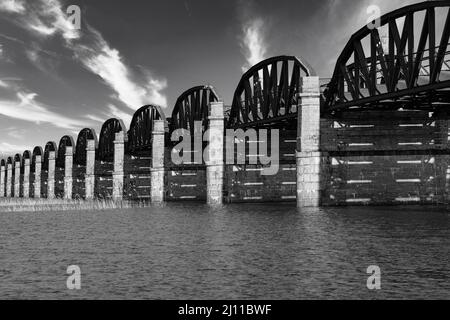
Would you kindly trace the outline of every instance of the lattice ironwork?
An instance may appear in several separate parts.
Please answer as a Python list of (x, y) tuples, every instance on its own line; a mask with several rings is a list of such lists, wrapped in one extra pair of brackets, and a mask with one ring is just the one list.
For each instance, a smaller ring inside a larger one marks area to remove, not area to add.
[(203, 130), (206, 128), (208, 120), (208, 112), (210, 102), (217, 102), (219, 98), (213, 87), (208, 85), (206, 86), (197, 86), (190, 89), (181, 94), (177, 100), (174, 107), (171, 118), (170, 131), (178, 129), (186, 129), (190, 130), (192, 137), (194, 133), (194, 121), (202, 121), (202, 126)]
[(295, 118), (297, 114), (297, 94), (299, 90), (301, 76), (311, 76), (315, 74), (310, 66), (293, 56), (277, 56), (265, 60), (257, 64), (248, 70), (242, 77), (238, 85), (234, 94), (233, 101), (227, 126), (230, 127), (246, 127), (262, 125), (268, 125), (287, 118)]
[(132, 119), (128, 133), (128, 153), (132, 155), (136, 155), (151, 154), (152, 138), (153, 124), (153, 120), (165, 120), (165, 116), (161, 108), (161, 107), (153, 105), (145, 105), (137, 110), (134, 114)]
[(87, 148), (88, 144), (88, 140), (94, 140), (94, 144), (96, 149), (98, 146), (98, 141), (97, 136), (94, 129), (88, 128), (83, 128), (79, 133), (77, 137), (75, 152), (74, 158), (74, 162), (79, 165), (84, 166), (86, 165)]
[[(367, 26), (362, 28), (352, 36), (337, 61), (333, 76), (324, 94), (325, 100), (323, 111), (327, 113), (334, 113), (338, 110), (353, 108), (375, 108), (434, 109), (450, 106), (450, 52), (449, 48), (450, 28), (450, 1), (436, 1), (416, 4), (396, 10), (381, 17), (380, 22), (380, 28), (371, 29)], [(383, 42), (382, 31), (388, 36), (388, 41), (383, 48)], [(436, 13), (445, 14), (444, 19), (436, 19)]]
[(65, 168), (65, 161), (66, 147), (72, 147), (75, 152), (74, 148), (75, 144), (74, 141), (72, 137), (68, 135), (64, 135), (60, 140), (58, 148), (58, 152), (56, 160), (56, 166), (60, 168)]
[(114, 118), (111, 118), (104, 123), (101, 129), (98, 150), (97, 154), (98, 160), (112, 162), (114, 157), (114, 148), (115, 134), (121, 131), (126, 132), (126, 128), (122, 120)]

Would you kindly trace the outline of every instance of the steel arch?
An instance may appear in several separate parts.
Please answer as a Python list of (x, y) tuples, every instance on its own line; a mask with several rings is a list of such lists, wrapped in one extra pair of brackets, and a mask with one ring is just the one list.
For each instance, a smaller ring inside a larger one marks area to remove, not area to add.
[[(334, 113), (339, 110), (351, 108), (386, 108), (433, 109), (450, 106), (450, 52), (448, 48), (450, 33), (450, 1), (432, 1), (407, 6), (384, 15), (380, 19), (380, 27), (388, 28), (389, 40), (387, 53), (383, 48), (379, 31), (375, 28), (371, 30), (366, 25), (353, 35), (338, 58), (331, 81), (324, 93), (325, 99), (323, 113)], [(437, 9), (448, 10), (444, 25), (438, 25), (435, 18)], [(424, 15), (417, 44), (415, 44), (415, 29), (418, 25), (416, 19), (420, 14)], [(437, 39), (436, 27), (442, 27), (441, 38)], [(401, 35), (398, 26), (403, 23)], [(370, 44), (364, 48), (365, 42)]]
[(102, 161), (106, 161), (110, 162), (113, 161), (114, 155), (114, 148), (115, 134), (121, 131), (126, 132), (126, 128), (122, 120), (114, 118), (110, 118), (102, 126), (100, 133), (99, 145), (97, 154), (98, 160)]
[(194, 133), (194, 121), (202, 121), (202, 128), (205, 129), (208, 121), (209, 103), (219, 101), (219, 96), (211, 85), (204, 85), (202, 86), (196, 86), (189, 89), (182, 93), (178, 98), (173, 109), (171, 118), (170, 131), (172, 132), (177, 129), (186, 129), (190, 130), (192, 136)]
[(58, 147), (58, 151), (56, 161), (56, 167), (63, 168), (65, 168), (65, 161), (66, 147), (72, 147), (73, 149), (71, 150), (75, 151), (74, 149), (75, 143), (73, 137), (68, 135), (65, 135), (60, 139)]
[[(255, 126), (273, 123), (283, 119), (296, 117), (297, 113), (297, 94), (299, 90), (301, 76), (311, 76), (316, 74), (312, 68), (306, 63), (294, 56), (277, 56), (262, 61), (251, 68), (243, 75), (235, 91), (228, 121), (227, 127), (246, 127)], [(282, 71), (278, 71), (280, 66)]]
[(94, 140), (94, 143), (96, 150), (98, 146), (98, 141), (97, 136), (94, 129), (90, 128), (83, 128), (79, 133), (77, 137), (75, 152), (74, 158), (74, 162), (79, 165), (85, 166), (86, 165), (86, 161), (88, 140)]
[(54, 141), (50, 141), (46, 143), (44, 151), (43, 162), (42, 169), (44, 170), (48, 170), (49, 162), (49, 153), (53, 151), (55, 152), (55, 157), (56, 155), (57, 147), (55, 142)]
[(163, 112), (160, 106), (152, 105), (145, 105), (137, 110), (134, 114), (132, 119), (128, 133), (128, 153), (132, 155), (140, 155), (144, 153), (151, 153), (152, 138), (153, 124), (153, 120), (166, 120)]

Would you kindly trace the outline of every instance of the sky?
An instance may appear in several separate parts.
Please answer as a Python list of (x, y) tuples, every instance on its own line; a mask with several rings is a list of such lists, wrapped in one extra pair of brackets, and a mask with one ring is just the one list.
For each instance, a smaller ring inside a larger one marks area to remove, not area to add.
[[(371, 5), (378, 5), (382, 14), (419, 1), (407, 0), (160, 0), (82, 0), (0, 0), (0, 154), (13, 154), (50, 141), (58, 142), (63, 135), (71, 135), (75, 138), (83, 127), (92, 127), (99, 133), (103, 122), (112, 117), (122, 118), (128, 127), (134, 111), (146, 104), (160, 105), (168, 117), (178, 96), (184, 91), (196, 85), (212, 85), (226, 105), (230, 105), (234, 91), (242, 75), (249, 67), (266, 58), (278, 55), (294, 55), (306, 60), (321, 78), (330, 78), (338, 56), (353, 33), (366, 24), (369, 16), (366, 9)], [(72, 4), (80, 8), (80, 28), (74, 24), (73, 11), (66, 11)]]

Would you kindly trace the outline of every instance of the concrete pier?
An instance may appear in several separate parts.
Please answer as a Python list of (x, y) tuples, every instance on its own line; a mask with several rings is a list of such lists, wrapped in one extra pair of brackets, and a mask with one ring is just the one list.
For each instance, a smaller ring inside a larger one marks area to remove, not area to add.
[(85, 198), (90, 200), (94, 198), (95, 178), (95, 140), (87, 140), (86, 157), (86, 161), (85, 184)]
[(296, 164), (297, 164), (297, 207), (318, 207), (320, 203), (320, 181), (321, 163), (320, 142), (320, 96), (319, 77), (302, 77), (299, 97), (298, 108), (297, 139)]
[(125, 133), (122, 131), (115, 133), (114, 150), (114, 155), (113, 188), (113, 192), (112, 196), (114, 201), (119, 201), (123, 199), (124, 170), (124, 164), (125, 142)]
[(64, 198), (67, 199), (72, 199), (73, 183), (73, 147), (69, 146), (66, 146), (65, 159), (64, 183)]
[(224, 166), (224, 109), (223, 102), (211, 102), (209, 112), (209, 125), (206, 138), (209, 143), (206, 155), (205, 153), (206, 170), (207, 204), (222, 204), (223, 202)]
[(41, 178), (42, 162), (42, 158), (40, 155), (36, 155), (35, 160), (34, 182), (33, 186), (34, 190), (34, 198), (40, 198), (41, 196)]
[(21, 162), (16, 160), (14, 170), (15, 171), (14, 178), (14, 196), (15, 198), (19, 198), (20, 196), (20, 178), (21, 166)]
[(164, 166), (165, 140), (165, 120), (153, 120), (152, 145), (152, 153), (151, 176), (151, 203), (162, 203), (164, 200), (164, 192), (165, 194), (164, 181), (165, 170)]
[(5, 187), (6, 169), (4, 165), (2, 160), (2, 165), (0, 167), (0, 197), (5, 197)]
[(23, 197), (25, 198), (29, 198), (30, 196), (30, 160), (29, 158), (25, 158), (24, 161), (24, 168), (23, 173), (24, 171), (23, 178)]
[(55, 151), (49, 151), (48, 165), (48, 169), (47, 190), (47, 198), (50, 199), (54, 199), (55, 197)]
[(6, 197), (11, 197), (12, 193), (12, 163), (7, 163), (7, 170), (6, 187)]

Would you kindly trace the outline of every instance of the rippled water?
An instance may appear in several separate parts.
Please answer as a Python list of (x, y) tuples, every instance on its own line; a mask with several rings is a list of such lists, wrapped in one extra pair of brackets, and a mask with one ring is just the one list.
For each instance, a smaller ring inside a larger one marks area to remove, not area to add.
[[(170, 204), (163, 208), (136, 209), (123, 211), (39, 213), (0, 213), (0, 298), (65, 298), (236, 299), (380, 298), (450, 298), (450, 269), (449, 264), (450, 234), (449, 213), (443, 209), (420, 207), (375, 207), (329, 208), (297, 211), (292, 205), (228, 205), (215, 210), (201, 204)], [(66, 267), (74, 264), (81, 268), (81, 290), (68, 290), (66, 286)], [(381, 269), (381, 290), (374, 291), (368, 290), (366, 268), (370, 265), (378, 265)]]

